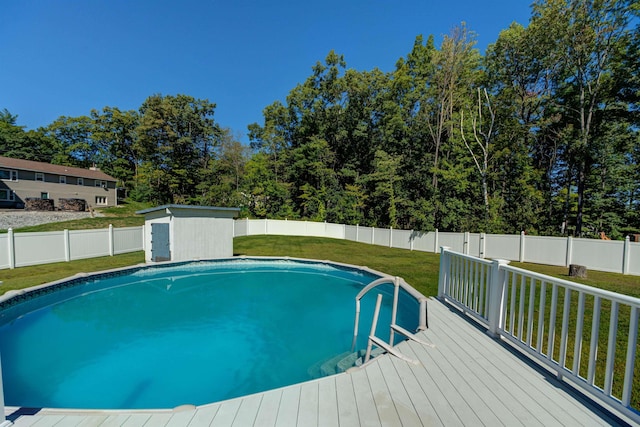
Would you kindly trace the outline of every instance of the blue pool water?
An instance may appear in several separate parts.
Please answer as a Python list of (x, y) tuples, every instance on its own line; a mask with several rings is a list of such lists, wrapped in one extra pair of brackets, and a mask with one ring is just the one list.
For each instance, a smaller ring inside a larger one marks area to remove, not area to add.
[[(10, 406), (68, 408), (169, 408), (184, 404), (204, 404), (305, 381), (321, 375), (319, 368), (325, 361), (350, 350), (353, 331), (355, 296), (364, 286), (379, 277), (363, 271), (318, 263), (286, 261), (239, 260), (235, 261), (203, 262), (140, 269), (111, 277), (92, 279), (6, 307), (0, 311), (0, 343), (6, 404)], [(365, 347), (377, 293), (385, 294), (377, 336), (388, 338), (392, 285), (385, 285), (369, 293), (363, 300), (358, 348)], [(401, 300), (399, 324), (412, 331), (418, 325), (417, 303), (406, 294)]]

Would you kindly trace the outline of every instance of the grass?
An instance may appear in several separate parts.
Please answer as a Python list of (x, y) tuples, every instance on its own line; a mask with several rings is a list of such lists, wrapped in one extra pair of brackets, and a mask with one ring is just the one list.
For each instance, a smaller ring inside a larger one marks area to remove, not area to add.
[[(285, 256), (328, 260), (368, 267), (385, 273), (402, 277), (410, 284), (426, 296), (436, 296), (439, 268), (439, 255), (431, 253), (390, 248), (343, 240), (311, 237), (265, 236), (250, 236), (234, 238), (234, 254), (253, 256)], [(73, 275), (79, 272), (88, 272), (121, 267), (144, 262), (144, 254), (140, 252), (121, 255), (18, 268), (11, 270), (0, 270), (0, 279), (4, 282), (0, 287), (0, 292), (42, 284)], [(588, 271), (588, 279), (577, 279), (568, 277), (568, 268), (524, 263), (513, 263), (513, 265), (533, 271), (640, 298), (640, 276), (633, 276), (594, 271)], [(123, 207), (109, 208), (106, 213), (115, 211), (126, 215), (144, 207), (129, 204)], [(55, 230), (60, 230), (63, 223), (49, 224)]]
[[(60, 222), (49, 223), (32, 226), (17, 228), (13, 232), (37, 232), (58, 231), (66, 229), (71, 230), (98, 229), (107, 228), (111, 224), (116, 228), (139, 226), (144, 225), (144, 216), (135, 214), (136, 211), (148, 208), (150, 204), (134, 202), (127, 202), (123, 204), (115, 207), (102, 208), (94, 209), (105, 216), (86, 218)], [(8, 230), (0, 230), (0, 232), (5, 232)]]
[(437, 289), (439, 265), (439, 254), (411, 251), (371, 245), (344, 240), (310, 237), (258, 236), (249, 236), (234, 238), (234, 255), (271, 256), (285, 256), (333, 261), (367, 267), (392, 275), (404, 278), (407, 282), (426, 296), (437, 296)]
[(0, 294), (10, 290), (17, 290), (50, 282), (74, 275), (81, 272), (89, 272), (105, 270), (129, 266), (144, 262), (144, 252), (139, 251), (125, 254), (72, 261), (22, 267), (14, 269), (6, 269), (0, 270), (0, 279), (3, 283), (0, 286)]

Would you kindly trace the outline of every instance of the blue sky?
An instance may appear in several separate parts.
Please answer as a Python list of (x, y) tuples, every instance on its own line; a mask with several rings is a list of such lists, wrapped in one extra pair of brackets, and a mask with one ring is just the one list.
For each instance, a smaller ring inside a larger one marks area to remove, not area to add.
[(478, 46), (483, 52), (513, 20), (526, 26), (530, 15), (530, 0), (437, 0), (352, 0), (312, 2), (299, 1), (189, 0), (11, 0), (3, 2), (0, 14), (0, 107), (18, 115), (18, 124), (30, 129), (49, 124), (60, 116), (81, 116), (106, 106), (137, 110), (144, 100), (152, 94), (175, 95), (180, 93), (217, 103), (215, 119), (222, 126), (230, 128), (246, 142), (246, 126), (254, 122), (262, 123), (262, 109), (276, 100), (284, 100), (289, 91), (311, 74), (311, 67), (331, 50), (344, 55), (348, 69), (392, 71), (397, 60), (409, 52), (417, 35), (435, 35), (438, 46), (443, 35), (464, 20), (478, 36)]

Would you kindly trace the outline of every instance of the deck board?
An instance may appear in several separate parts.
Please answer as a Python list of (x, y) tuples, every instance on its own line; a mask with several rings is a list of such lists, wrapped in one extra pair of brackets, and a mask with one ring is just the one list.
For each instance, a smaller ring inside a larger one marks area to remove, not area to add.
[(282, 390), (274, 390), (263, 394), (261, 404), (256, 415), (254, 425), (259, 426), (271, 427), (276, 425), (277, 417), (282, 394)]
[(6, 408), (5, 413), (17, 427), (125, 426), (252, 426), (400, 426), (521, 425), (530, 426), (577, 425), (590, 426), (615, 424), (618, 420), (599, 406), (502, 342), (496, 341), (454, 309), (437, 300), (429, 300), (429, 329), (418, 334), (422, 340), (433, 343), (435, 348), (407, 340), (396, 347), (400, 352), (418, 361), (418, 365), (387, 355), (378, 357), (363, 367), (345, 373), (279, 389), (177, 412), (157, 412), (123, 411), (119, 412), (61, 411), (42, 410), (30, 416), (30, 411), (19, 411), (15, 408)]

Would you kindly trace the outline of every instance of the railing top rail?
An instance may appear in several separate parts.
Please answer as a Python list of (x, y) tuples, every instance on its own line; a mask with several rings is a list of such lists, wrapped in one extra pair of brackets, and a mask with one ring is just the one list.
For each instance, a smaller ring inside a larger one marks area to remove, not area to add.
[(594, 295), (631, 306), (634, 306), (640, 308), (640, 298), (636, 298), (631, 296), (609, 291), (594, 287), (577, 283), (547, 275), (539, 273), (532, 272), (528, 270), (509, 265), (500, 265), (504, 270), (513, 272), (532, 278), (551, 283), (556, 283), (564, 287), (574, 290)]
[(426, 297), (399, 277), (386, 276), (375, 280), (371, 282), (367, 285), (357, 294), (356, 299), (357, 301), (361, 299), (367, 292), (376, 287), (383, 284), (388, 283), (395, 285), (396, 284), (402, 288), (414, 298), (418, 301), (425, 300)]
[(451, 250), (446, 248), (442, 248), (442, 254), (447, 253), (449, 253), (458, 257), (472, 261), (481, 264), (488, 265), (492, 265), (493, 261), (492, 260), (484, 259), (454, 251)]

